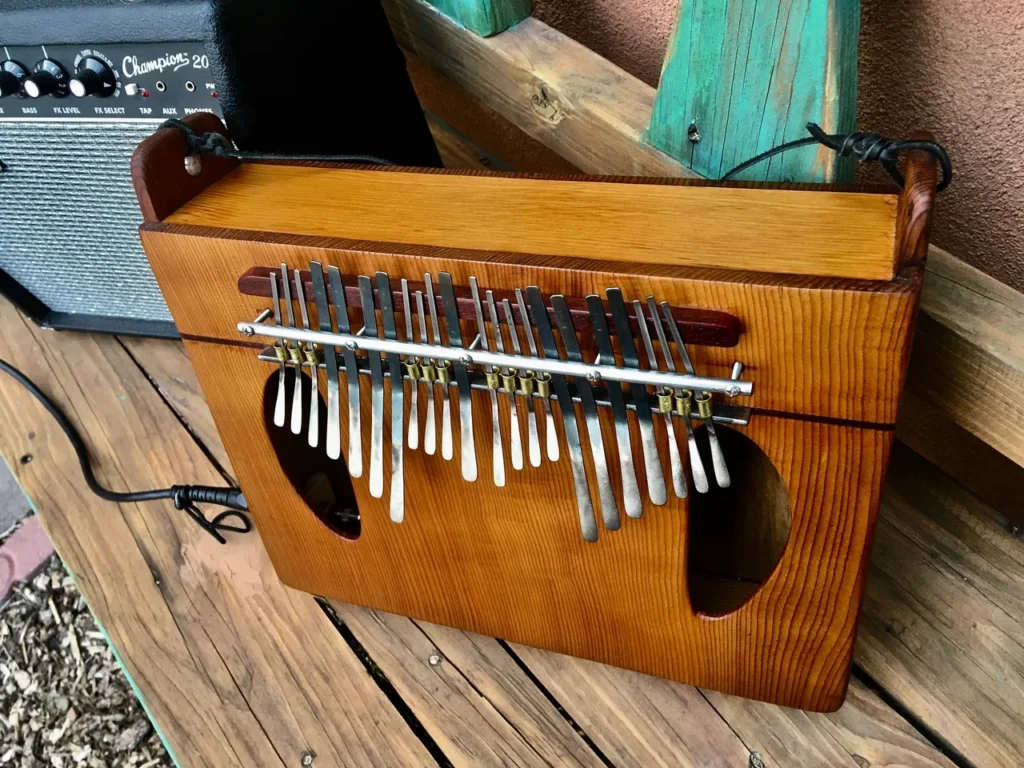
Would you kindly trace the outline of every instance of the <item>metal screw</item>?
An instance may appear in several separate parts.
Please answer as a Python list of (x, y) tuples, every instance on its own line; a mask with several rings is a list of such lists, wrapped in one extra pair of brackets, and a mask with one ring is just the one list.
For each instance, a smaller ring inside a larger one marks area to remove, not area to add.
[(586, 377), (591, 383), (595, 383), (601, 381), (601, 374), (597, 371), (589, 371)]
[(189, 155), (184, 158), (184, 165), (187, 173), (192, 176), (198, 176), (202, 171), (202, 161), (200, 155)]
[(316, 754), (312, 750), (308, 750), (303, 752), (301, 758), (301, 765), (307, 768), (313, 764)]
[(735, 397), (739, 395), (740, 391), (739, 387), (735, 386), (730, 386), (725, 389), (726, 394), (730, 397)]
[(472, 364), (473, 360), (471, 356), (467, 354), (468, 355), (464, 355), (459, 359), (462, 363), (467, 365)]
[(358, 349), (358, 346), (356, 342), (351, 340), (345, 343), (345, 345), (347, 349), (354, 351)]
[(241, 331), (244, 336), (250, 337), (255, 335), (255, 329), (250, 326), (244, 326)]
[(695, 121), (688, 126), (687, 133), (687, 137), (690, 142), (694, 144), (701, 142), (701, 133)]
[(441, 655), (435, 654), (431, 654), (428, 659), (428, 663), (432, 666), (436, 666), (440, 664), (442, 659)]

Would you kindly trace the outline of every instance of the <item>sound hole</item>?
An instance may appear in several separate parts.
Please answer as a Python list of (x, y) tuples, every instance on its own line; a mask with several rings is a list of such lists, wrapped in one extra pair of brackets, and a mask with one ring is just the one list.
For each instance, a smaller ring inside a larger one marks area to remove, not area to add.
[[(753, 595), (774, 570), (789, 538), (791, 521), (789, 496), (783, 480), (769, 458), (757, 444), (737, 431), (716, 424), (716, 429), (731, 476), (731, 487), (720, 489), (710, 477), (711, 488), (707, 494), (692, 493), (690, 500), (689, 529), (689, 563), (688, 572), (691, 604), (700, 614), (721, 615), (737, 609)], [(697, 438), (708, 474), (712, 476), (706, 431), (702, 426), (697, 431)]]
[[(286, 418), (284, 427), (275, 426), (273, 420), (278, 388), (278, 372), (274, 371), (265, 384), (263, 399), (263, 411), (265, 427), (281, 467), (289, 481), (318, 519), (334, 532), (348, 539), (357, 539), (361, 532), (361, 521), (350, 477), (344, 459), (334, 460), (328, 458), (325, 447), (326, 442), (327, 407), (318, 389), (312, 386), (312, 380), (304, 371), (299, 377), (303, 392), (302, 424), (298, 435), (291, 432), (292, 397), (296, 373), (290, 365), (286, 370)], [(316, 448), (308, 445), (309, 409), (310, 397), (313, 392), (317, 398), (319, 434)]]

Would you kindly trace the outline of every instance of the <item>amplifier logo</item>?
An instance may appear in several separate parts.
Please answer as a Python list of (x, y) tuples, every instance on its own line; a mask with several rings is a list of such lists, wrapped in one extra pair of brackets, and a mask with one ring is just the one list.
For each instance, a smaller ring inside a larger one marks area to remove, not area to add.
[(122, 63), (122, 73), (127, 79), (152, 72), (162, 72), (170, 67), (174, 71), (189, 65), (189, 55), (185, 52), (165, 55), (149, 61), (139, 62), (136, 56), (125, 56)]

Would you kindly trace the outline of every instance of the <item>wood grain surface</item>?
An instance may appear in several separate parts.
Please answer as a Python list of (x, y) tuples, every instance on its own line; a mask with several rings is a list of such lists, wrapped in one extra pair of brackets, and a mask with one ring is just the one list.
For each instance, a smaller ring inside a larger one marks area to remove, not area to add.
[[(830, 0), (808, 3), (785, 0), (720, 2), (691, 0), (680, 5), (678, 18), (668, 45), (646, 140), (680, 160), (702, 176), (717, 179), (741, 163), (784, 142), (806, 136), (806, 123), (817, 123), (829, 134), (848, 134), (856, 130), (857, 86), (857, 46), (860, 23), (860, 0)], [(855, 164), (821, 145), (795, 150), (773, 157), (741, 173), (738, 178), (761, 181), (852, 182)], [(699, 131), (699, 141), (691, 141), (691, 125)]]
[(920, 318), (907, 383), (908, 389), (931, 405), (944, 411), (952, 421), (980, 438), (1018, 465), (1024, 466), (1024, 295), (937, 249), (932, 248), (922, 291)]
[(638, 179), (559, 180), (519, 176), (388, 169), (364, 170), (245, 164), (164, 219), (168, 223), (218, 228), (578, 258), (872, 280), (892, 280), (897, 249), (897, 195), (877, 193), (695, 186), (677, 180), (643, 183)]
[(585, 173), (657, 176), (696, 176), (684, 164), (641, 140), (654, 104), (654, 89), (574, 40), (532, 17), (495, 37), (485, 39), (466, 31), (421, 0), (382, 0), (384, 8), (399, 45), (461, 87), (487, 107), (496, 111), (532, 138), (537, 139)]
[[(61, 556), (104, 629), (179, 765), (296, 766), (308, 750), (333, 765), (428, 765), (434, 762), (312, 599), (283, 586), (270, 571), (258, 536), (233, 537), (222, 547), (168, 501), (117, 505), (99, 500), (88, 491), (69, 442), (44, 409), (8, 378), (0, 375), (0, 449), (25, 488)], [(224, 481), (115, 338), (41, 331), (23, 319), (6, 300), (0, 300), (0, 356), (20, 368), (49, 393), (86, 437), (99, 480), (115, 490), (141, 490), (184, 481), (220, 485)]]
[(763, 410), (872, 423), (883, 427), (895, 423), (902, 371), (910, 340), (909, 327), (916, 286), (911, 279), (890, 283), (855, 283), (814, 278), (771, 276), (715, 270), (694, 270), (597, 261), (569, 261), (569, 271), (564, 260), (360, 242), (300, 240), (292, 236), (249, 237), (222, 231), (147, 224), (142, 234), (161, 288), (175, 312), (179, 329), (184, 335), (238, 342), (237, 322), (250, 320), (269, 305), (267, 300), (240, 294), (235, 283), (252, 266), (287, 262), (294, 268), (306, 268), (312, 259), (334, 264), (347, 276), (383, 271), (420, 283), (424, 271), (452, 273), (454, 285), (467, 286), (473, 274), (484, 288), (508, 289), (535, 284), (546, 294), (601, 295), (609, 287), (618, 285), (629, 299), (654, 295), (678, 307), (724, 311), (739, 318), (744, 327), (737, 346), (726, 348), (692, 347), (693, 362), (699, 372), (728, 377), (733, 361), (742, 360), (755, 384), (754, 394), (741, 402)]
[(934, 467), (904, 448), (894, 453), (882, 519), (877, 529), (856, 656), (864, 671), (970, 764), (981, 766), (1010, 766), (1024, 763), (1024, 730), (1019, 725), (1024, 706), (1024, 550), (1021, 537), (1010, 532), (998, 514)]

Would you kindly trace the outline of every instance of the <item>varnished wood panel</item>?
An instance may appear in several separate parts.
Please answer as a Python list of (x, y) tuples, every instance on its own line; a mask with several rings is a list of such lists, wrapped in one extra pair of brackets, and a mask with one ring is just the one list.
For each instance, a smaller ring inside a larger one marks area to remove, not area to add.
[(394, 247), (373, 243), (287, 245), (296, 239), (280, 237), (278, 243), (246, 239), (242, 234), (196, 229), (187, 232), (164, 225), (147, 225), (141, 233), (155, 272), (183, 334), (239, 342), (236, 323), (251, 319), (269, 305), (268, 300), (239, 294), (236, 282), (253, 265), (287, 262), (293, 267), (307, 268), (310, 259), (335, 264), (347, 276), (382, 269), (394, 277), (420, 281), (424, 271), (450, 271), (456, 284), (466, 286), (471, 275), (477, 276), (482, 288), (537, 285), (546, 293), (580, 297), (618, 285), (630, 299), (653, 294), (677, 306), (725, 311), (738, 317), (744, 326), (737, 346), (728, 348), (692, 347), (693, 362), (701, 372), (727, 377), (734, 360), (743, 361), (755, 386), (754, 396), (736, 401), (767, 410), (882, 424), (894, 424), (914, 302), (914, 282), (854, 283), (800, 277), (783, 278), (718, 270), (694, 270), (590, 261), (573, 262), (577, 270), (558, 269), (566, 260), (508, 254), (485, 254), (418, 247)]
[[(307, 508), (280, 471), (258, 403), (274, 368), (256, 360), (252, 349), (188, 341), (189, 350), (228, 451), (281, 578), (293, 586), (353, 602), (757, 698), (810, 709), (834, 709), (842, 700), (865, 569), (866, 550), (891, 433), (761, 416), (746, 430), (776, 464), (794, 499), (791, 541), (776, 570), (756, 596), (736, 613), (713, 620), (694, 615), (687, 604), (685, 504), (673, 501), (589, 545), (580, 538), (567, 463), (551, 464), (514, 474), (506, 488), (495, 491), (486, 478), (467, 488), (453, 464), (412, 451), (406, 453), (407, 520), (401, 526), (389, 522), (386, 499), (372, 500), (363, 479), (354, 482), (363, 524), (362, 536), (353, 542), (331, 534)], [(487, 445), (486, 423), (476, 419), (477, 445)], [(477, 392), (475, 408), (484, 408), (486, 394)]]
[(245, 164), (164, 219), (169, 223), (296, 234), (667, 265), (683, 265), (873, 280), (890, 280), (895, 273), (897, 194), (691, 185), (678, 180), (610, 179), (541, 179), (522, 176), (400, 170), (353, 170)]

